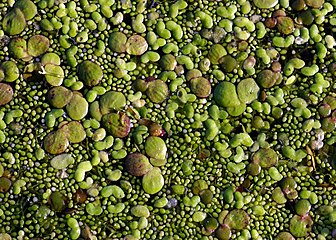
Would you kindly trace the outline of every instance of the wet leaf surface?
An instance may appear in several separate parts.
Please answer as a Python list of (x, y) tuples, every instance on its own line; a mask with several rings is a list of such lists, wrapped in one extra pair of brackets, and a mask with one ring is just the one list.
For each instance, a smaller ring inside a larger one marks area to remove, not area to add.
[(88, 107), (89, 107), (88, 103), (85, 98), (84, 98), (78, 94), (73, 94), (73, 95), (70, 101), (66, 106), (66, 110), (69, 116), (74, 120), (80, 120), (86, 116), (88, 112)]
[(260, 165), (263, 168), (269, 168), (273, 166), (277, 163), (278, 159), (278, 157), (276, 153), (273, 149), (269, 148), (263, 148), (258, 151), (257, 151), (253, 157), (253, 162)]
[(20, 9), (16, 8), (14, 8), (14, 9), (7, 13), (4, 18), (2, 22), (2, 26), (5, 32), (6, 32), (10, 35), (15, 35), (19, 34), (23, 31), (26, 26), (26, 22), (25, 17), (23, 13)]
[(0, 106), (3, 105), (4, 105), (10, 102), (13, 98), (13, 91), (12, 87), (8, 84), (2, 83), (0, 83)]
[(56, 155), (65, 152), (69, 144), (68, 138), (67, 137), (67, 133), (65, 133), (62, 131), (56, 131), (48, 134), (44, 139), (44, 148), (48, 153)]
[(152, 167), (147, 157), (140, 153), (132, 153), (127, 156), (125, 160), (125, 167), (127, 172), (134, 176), (142, 176), (152, 169)]
[(303, 217), (295, 215), (290, 221), (290, 230), (291, 234), (295, 237), (304, 237), (308, 235), (308, 234), (311, 230), (313, 223), (313, 221), (310, 216), (305, 216)]
[(29, 55), (36, 57), (41, 55), (47, 51), (49, 47), (49, 39), (46, 37), (42, 35), (34, 35), (28, 40), (28, 44), (27, 46)]
[(142, 186), (145, 192), (149, 194), (155, 194), (159, 192), (162, 188), (164, 185), (164, 179), (159, 168), (155, 167), (146, 174), (144, 176), (142, 180)]
[(48, 95), (48, 100), (53, 107), (58, 108), (62, 108), (66, 106), (71, 100), (73, 96), (73, 95), (72, 91), (62, 86), (56, 86), (49, 90)]
[(121, 110), (126, 104), (126, 99), (123, 93), (118, 92), (114, 91), (110, 91), (108, 92), (107, 92), (101, 97), (99, 102), (100, 108), (100, 110), (102, 114), (106, 114), (111, 112)]
[(226, 224), (232, 229), (240, 230), (246, 228), (249, 224), (250, 222), (250, 218), (248, 214), (243, 210), (239, 209), (236, 209), (229, 212), (224, 221), (225, 225)]
[(137, 55), (137, 56), (141, 55), (147, 51), (148, 47), (147, 41), (142, 36), (138, 35), (134, 35), (127, 39), (126, 46), (126, 52), (130, 54), (131, 55)]
[(161, 103), (165, 101), (168, 96), (169, 92), (167, 84), (161, 80), (155, 80), (153, 81), (148, 83), (148, 87), (146, 91), (146, 94), (152, 102), (157, 103)]
[(201, 77), (199, 77), (191, 79), (190, 83), (191, 85), (191, 90), (196, 96), (201, 98), (205, 98), (209, 96), (211, 92), (211, 85), (209, 81), (205, 78)]
[(120, 112), (121, 113), (113, 113), (107, 114), (102, 117), (102, 124), (104, 127), (112, 136), (122, 138), (126, 137), (129, 133), (131, 128), (131, 125), (129, 117), (124, 113)]
[(97, 64), (88, 60), (87, 60), (78, 65), (78, 70), (77, 68), (79, 78), (84, 84), (90, 87), (94, 86), (100, 83), (101, 80), (103, 76), (103, 72), (100, 66)]

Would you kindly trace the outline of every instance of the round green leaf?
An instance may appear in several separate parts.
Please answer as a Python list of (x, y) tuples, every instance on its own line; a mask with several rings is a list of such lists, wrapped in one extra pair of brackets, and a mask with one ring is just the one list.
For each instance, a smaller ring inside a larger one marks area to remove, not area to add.
[(229, 82), (221, 82), (215, 87), (214, 92), (214, 99), (217, 104), (223, 107), (233, 107), (237, 106), (241, 103), (238, 98), (237, 91), (236, 93), (236, 88), (234, 84)]
[(230, 227), (226, 225), (221, 225), (215, 232), (215, 236), (220, 240), (229, 240), (231, 237), (232, 233)]
[(237, 64), (237, 63), (236, 59), (229, 55), (227, 55), (220, 58), (219, 62), (222, 70), (225, 72), (231, 72), (236, 68)]
[(197, 97), (201, 98), (205, 98), (209, 96), (211, 92), (211, 85), (208, 79), (207, 79), (203, 77), (197, 77), (192, 79), (191, 78), (190, 84), (191, 90)]
[(167, 84), (161, 80), (155, 80), (148, 83), (148, 87), (146, 91), (146, 93), (150, 100), (155, 103), (161, 103), (165, 101), (167, 99), (169, 92)]
[(202, 191), (208, 188), (208, 185), (206, 181), (202, 179), (198, 179), (200, 180), (197, 180), (193, 183), (192, 188), (192, 192), (196, 195), (197, 195)]
[(4, 193), (8, 192), (12, 184), (11, 180), (5, 177), (0, 177), (0, 193)]
[(146, 174), (144, 176), (142, 180), (142, 185), (145, 192), (149, 194), (155, 194), (159, 192), (162, 188), (164, 185), (164, 179), (159, 168), (155, 167)]
[(165, 70), (170, 71), (174, 70), (177, 64), (176, 58), (172, 54), (169, 54), (165, 55), (160, 58), (160, 62), (159, 62), (161, 67)]
[(119, 52), (117, 53), (122, 53), (126, 51), (126, 46), (127, 38), (125, 34), (120, 32), (112, 32), (109, 37), (108, 44), (112, 51)]
[(280, 232), (275, 239), (276, 240), (295, 240), (295, 238), (288, 232)]
[(58, 192), (53, 192), (49, 197), (49, 201), (53, 209), (53, 210), (58, 212), (63, 210), (65, 209), (67, 204), (66, 203), (66, 197), (61, 193), (57, 191)]
[(126, 43), (126, 50), (128, 54), (133, 55), (141, 55), (147, 51), (148, 47), (148, 45), (146, 39), (139, 35), (134, 35), (129, 38), (128, 39)]
[(317, 9), (318, 9), (323, 5), (325, 1), (323, 0), (305, 0), (306, 4), (310, 7)]
[(68, 135), (68, 140), (72, 143), (79, 143), (83, 141), (86, 137), (86, 133), (81, 123), (77, 121), (71, 121), (62, 127), (59, 131), (66, 131)]
[(85, 210), (86, 208), (86, 211), (89, 215), (98, 216), (101, 214), (102, 214), (103, 210), (101, 206), (100, 207), (100, 203), (94, 202), (93, 203), (89, 203), (87, 204)]
[(303, 216), (307, 214), (310, 210), (311, 209), (311, 205), (310, 202), (306, 199), (302, 199), (298, 201), (295, 205), (295, 210), (297, 214)]
[(60, 169), (58, 170), (64, 169), (68, 167), (68, 165), (72, 164), (76, 161), (75, 160), (71, 155), (72, 154), (61, 154), (53, 158), (50, 162), (51, 166), (56, 169)]
[(6, 32), (10, 35), (15, 35), (19, 34), (25, 29), (26, 23), (25, 17), (23, 13), (20, 9), (16, 8), (15, 8), (8, 12), (3, 19), (3, 24), (2, 22), (3, 30)]
[(61, 60), (59, 56), (55, 53), (47, 53), (43, 55), (41, 59), (41, 64), (44, 65), (48, 64), (59, 65), (61, 64)]
[(253, 162), (260, 165), (263, 168), (269, 168), (273, 166), (277, 163), (278, 159), (278, 157), (276, 153), (273, 149), (269, 148), (261, 148), (263, 149), (259, 149), (253, 156)]
[(303, 217), (301, 216), (295, 215), (290, 221), (290, 227), (289, 225), (290, 233), (295, 237), (304, 237), (308, 235), (308, 234), (311, 230), (313, 223), (313, 221), (309, 215)]
[(49, 153), (54, 155), (63, 153), (67, 148), (69, 144), (68, 138), (67, 137), (67, 133), (65, 133), (62, 131), (56, 131), (48, 134), (44, 139), (44, 149)]
[(50, 90), (49, 91), (47, 97), (48, 100), (51, 105), (56, 108), (62, 108), (66, 106), (70, 101), (72, 99), (73, 95), (72, 91), (62, 86), (57, 86), (55, 87), (54, 87)]
[(209, 59), (212, 64), (219, 64), (219, 59), (226, 55), (226, 51), (224, 47), (222, 45), (218, 44), (213, 44), (215, 45), (212, 45), (209, 51), (208, 56)]
[(160, 137), (150, 136), (152, 137), (148, 137), (145, 144), (145, 148), (146, 154), (150, 157), (160, 159), (166, 159), (167, 149), (165, 142)]
[(100, 66), (97, 64), (88, 60), (86, 60), (79, 64), (77, 70), (79, 79), (86, 85), (90, 87), (94, 86), (100, 83), (100, 82), (103, 77), (103, 72)]
[(37, 13), (37, 8), (35, 4), (32, 1), (28, 0), (19, 0), (15, 2), (14, 7), (15, 8), (20, 9), (23, 13), (26, 20), (30, 20), (34, 18), (34, 17)]
[(246, 104), (244, 103), (242, 103), (238, 105), (233, 107), (227, 107), (227, 111), (229, 115), (235, 117), (239, 116), (244, 113), (244, 112), (246, 108)]
[(42, 35), (33, 35), (28, 41), (28, 52), (30, 56), (36, 57), (43, 54), (44, 53), (48, 50), (49, 46), (49, 39), (46, 37)]
[(207, 232), (211, 232), (211, 233), (215, 231), (218, 228), (219, 224), (217, 219), (212, 217), (210, 217), (206, 218), (203, 222), (203, 225), (204, 227)]
[(80, 120), (84, 118), (87, 115), (88, 111), (88, 103), (85, 98), (76, 93), (77, 94), (73, 94), (73, 96), (68, 104), (67, 103), (66, 109), (68, 116), (74, 120)]
[(18, 68), (15, 62), (11, 61), (6, 61), (1, 64), (1, 67), (3, 71), (5, 76), (3, 80), (6, 82), (13, 82), (19, 78), (20, 73)]
[(246, 104), (250, 103), (254, 100), (258, 98), (258, 94), (260, 89), (256, 82), (252, 78), (248, 78), (239, 82), (237, 89), (238, 96), (241, 102), (246, 103)]
[(294, 23), (292, 19), (290, 17), (282, 16), (277, 18), (277, 27), (280, 33), (282, 33), (286, 35), (288, 35), (292, 33), (294, 29)]
[(268, 9), (274, 7), (277, 3), (278, 5), (278, 0), (253, 0), (253, 4), (254, 3), (256, 7), (264, 9)]
[(272, 71), (268, 69), (267, 69), (260, 72), (257, 77), (257, 81), (260, 86), (264, 88), (269, 88), (273, 87), (276, 83), (277, 81), (278, 75)]
[(19, 37), (11, 40), (9, 44), (8, 49), (11, 55), (15, 58), (20, 59), (24, 61), (28, 61), (31, 60), (31, 56), (29, 56), (27, 49), (27, 43), (25, 39)]
[(131, 213), (136, 217), (140, 217), (138, 218), (143, 217), (148, 218), (150, 215), (150, 213), (147, 207), (142, 205), (136, 205), (131, 208)]
[(108, 92), (107, 92), (101, 97), (99, 102), (101, 114), (104, 114), (102, 115), (109, 113), (113, 111), (118, 111), (123, 109), (126, 104), (126, 99), (123, 93), (114, 91), (110, 91)]
[(46, 80), (50, 85), (55, 86), (59, 86), (63, 83), (64, 73), (63, 69), (59, 66), (51, 64), (46, 64), (44, 67), (45, 72), (45, 76)]
[(249, 215), (243, 210), (241, 209), (235, 209), (231, 211), (230, 211), (226, 217), (224, 221), (224, 224), (226, 224), (232, 229), (241, 230), (245, 228), (249, 225), (250, 219)]

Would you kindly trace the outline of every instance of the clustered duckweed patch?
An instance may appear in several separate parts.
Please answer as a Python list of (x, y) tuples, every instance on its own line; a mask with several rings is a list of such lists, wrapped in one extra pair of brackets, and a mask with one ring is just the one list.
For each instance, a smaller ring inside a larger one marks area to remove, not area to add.
[(335, 0), (122, 0), (61, 0), (2, 0), (0, 7), (0, 239), (203, 239), (279, 239), (336, 239), (336, 103)]

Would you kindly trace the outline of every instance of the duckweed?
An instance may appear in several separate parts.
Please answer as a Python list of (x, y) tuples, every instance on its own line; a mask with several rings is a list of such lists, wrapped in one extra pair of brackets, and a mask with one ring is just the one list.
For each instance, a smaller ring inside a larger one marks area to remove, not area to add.
[(54, 86), (60, 86), (63, 82), (64, 77), (64, 73), (63, 69), (59, 66), (58, 66), (51, 64), (46, 64), (44, 67), (46, 81), (51, 85)]
[(40, 56), (41, 55), (47, 51), (49, 47), (49, 39), (46, 37), (42, 35), (33, 35), (28, 41), (27, 46), (28, 54), (34, 57)]
[(13, 96), (13, 91), (12, 87), (8, 84), (2, 83), (0, 83), (0, 106), (3, 105), (7, 104), (8, 103), (12, 100)]
[(108, 133), (110, 133), (112, 136), (122, 138), (126, 137), (129, 133), (131, 128), (130, 120), (128, 116), (124, 113), (120, 112), (121, 113), (115, 113), (105, 114), (102, 118), (102, 125), (104, 126)]
[(148, 47), (147, 41), (141, 36), (137, 35), (134, 35), (127, 39), (126, 46), (126, 52), (131, 55), (141, 55), (145, 53), (147, 51)]
[(201, 98), (205, 98), (209, 96), (211, 92), (211, 85), (209, 81), (205, 78), (201, 77), (197, 77), (192, 79), (191, 78), (190, 85), (191, 90), (197, 97)]
[(218, 105), (222, 106), (223, 107), (234, 107), (240, 105), (240, 101), (237, 94), (235, 85), (229, 82), (221, 82), (215, 87), (214, 92), (214, 99)]
[(278, 2), (278, 0), (254, 0), (253, 2), (256, 6), (257, 7), (259, 8), (266, 9), (274, 7)]
[(74, 120), (80, 120), (86, 116), (88, 112), (88, 107), (89, 107), (88, 103), (85, 98), (83, 98), (80, 94), (74, 93), (70, 101), (66, 106), (66, 110), (70, 118), (71, 118)]
[(142, 186), (145, 192), (149, 194), (155, 194), (159, 192), (162, 188), (164, 185), (164, 179), (159, 168), (155, 167), (154, 167), (146, 174), (145, 174), (142, 180)]
[(85, 61), (84, 61), (78, 65), (78, 76), (81, 81), (83, 81), (84, 84), (90, 87), (94, 86), (100, 83), (101, 80), (103, 76), (103, 72), (100, 66), (97, 64), (93, 62), (87, 60)]
[(73, 164), (75, 160), (74, 159), (71, 155), (72, 154), (61, 154), (53, 158), (50, 162), (51, 166), (55, 168), (56, 169), (63, 169), (67, 168), (68, 165)]
[(122, 93), (113, 91), (108, 91), (110, 92), (106, 92), (100, 99), (99, 101), (100, 113), (104, 115), (111, 112), (115, 110), (121, 110), (126, 104), (126, 99), (124, 95)]
[(278, 160), (277, 158), (278, 158), (276, 153), (273, 149), (269, 148), (265, 149), (266, 148), (263, 148), (259, 150), (253, 155), (253, 161), (255, 164), (259, 164), (262, 168), (269, 168), (276, 164)]
[(303, 237), (307, 236), (310, 231), (313, 223), (313, 221), (310, 216), (307, 216), (301, 217), (297, 215), (295, 215), (290, 221), (290, 230), (291, 234), (295, 237)]
[(167, 152), (167, 148), (165, 143), (161, 138), (153, 136), (149, 137), (148, 137), (145, 143), (145, 150), (147, 155), (152, 158), (161, 159), (165, 159), (166, 157)]
[(111, 50), (116, 52), (121, 53), (126, 51), (126, 47), (127, 37), (124, 33), (118, 32), (114, 32), (110, 34), (109, 39), (109, 46), (111, 49)]
[(8, 49), (9, 47), (9, 51), (14, 58), (21, 59), (24, 61), (28, 61), (32, 58), (31, 57), (28, 53), (27, 45), (27, 41), (25, 39), (21, 38), (17, 37), (19, 38), (12, 39), (9, 44)]
[(57, 130), (57, 131), (49, 133), (45, 138), (44, 141), (44, 148), (48, 153), (53, 154), (58, 154), (62, 153), (66, 150), (69, 145), (69, 141), (67, 137), (67, 133), (66, 132)]
[(2, 22), (2, 26), (5, 32), (6, 32), (10, 35), (16, 35), (22, 33), (26, 26), (26, 20), (24, 15), (22, 11), (18, 8), (14, 8), (6, 14)]
[(229, 212), (224, 221), (224, 223), (228, 225), (230, 228), (240, 230), (246, 228), (249, 224), (250, 218), (248, 214), (243, 210), (239, 209), (236, 209)]
[(292, 33), (294, 29), (294, 24), (293, 20), (289, 17), (283, 16), (277, 18), (277, 27), (279, 31), (280, 32), (286, 35), (288, 35)]
[(336, 233), (335, 186), (336, 99), (335, 86), (335, 1), (315, 0), (292, 0), (187, 1), (183, 0), (162, 1), (100, 0), (96, 1), (8, 0), (0, 4), (0, 239), (280, 239), (333, 239)]
[(34, 2), (33, 2), (29, 0), (18, 0), (20, 1), (16, 1), (13, 7), (21, 10), (22, 11), (24, 15), (26, 20), (30, 20), (34, 18), (34, 17), (37, 13), (37, 8)]
[(125, 160), (125, 167), (128, 172), (134, 176), (141, 176), (145, 175), (148, 171), (152, 169), (152, 167), (147, 157), (139, 153), (132, 153), (127, 156)]
[(148, 87), (146, 91), (146, 93), (150, 100), (155, 103), (161, 103), (165, 101), (169, 93), (168, 87), (166, 83), (161, 80), (155, 80), (148, 83)]
[(68, 139), (70, 142), (71, 143), (79, 143), (83, 141), (86, 137), (86, 133), (81, 123), (76, 121), (71, 121), (62, 127), (61, 130), (65, 131), (68, 135)]
[(259, 92), (259, 88), (255, 81), (251, 78), (241, 80), (237, 86), (237, 90), (238, 96), (241, 102), (246, 103), (250, 103), (254, 100), (258, 98)]
[(221, 225), (220, 227), (216, 229), (215, 234), (216, 237), (220, 240), (227, 240), (231, 238), (232, 234), (230, 227), (229, 227), (226, 225)]
[(73, 96), (73, 92), (70, 90), (62, 86), (57, 86), (55, 87), (54, 87), (48, 91), (48, 95), (47, 96), (48, 100), (53, 107), (58, 108), (62, 108), (66, 106), (71, 100)]
[(66, 207), (66, 200), (67, 200), (65, 196), (60, 192), (58, 191), (54, 191), (56, 192), (51, 193), (49, 197), (49, 202), (51, 206), (54, 211), (59, 212), (65, 209)]
[(5, 177), (0, 177), (0, 191), (1, 193), (5, 193), (8, 192), (12, 184), (11, 180)]

